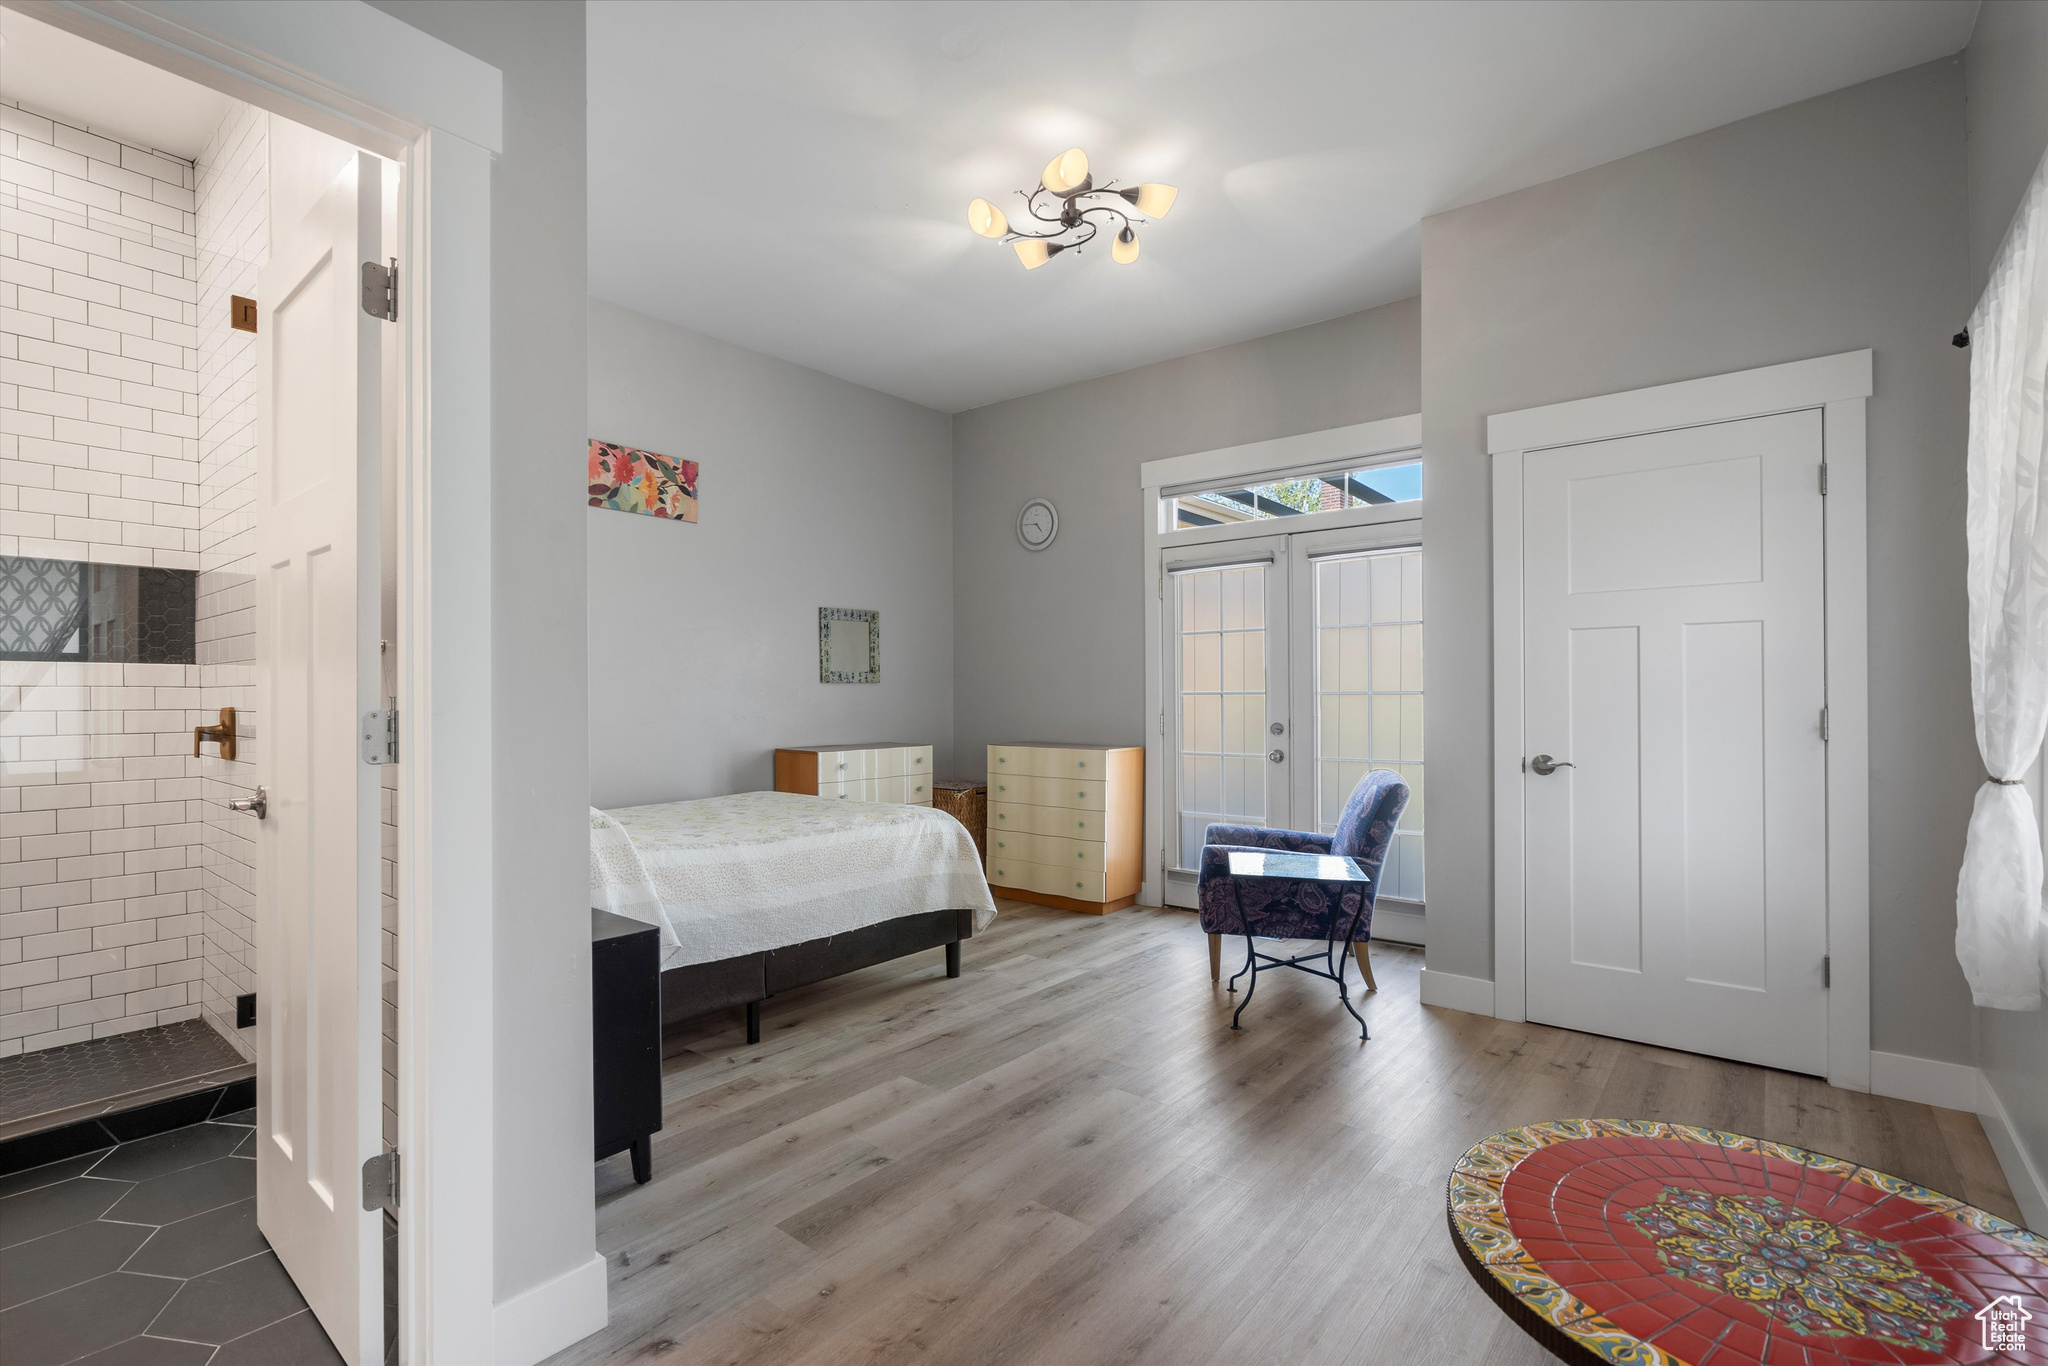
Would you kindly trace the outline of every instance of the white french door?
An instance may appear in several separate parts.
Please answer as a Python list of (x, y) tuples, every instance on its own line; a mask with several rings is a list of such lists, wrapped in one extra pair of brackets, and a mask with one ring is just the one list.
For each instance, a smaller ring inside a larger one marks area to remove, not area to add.
[(1203, 834), (1212, 822), (1330, 832), (1358, 778), (1375, 767), (1399, 771), (1411, 786), (1411, 801), (1382, 874), (1381, 897), (1422, 902), (1421, 569), (1417, 523), (1402, 522), (1225, 541), (1162, 552), (1166, 777), (1162, 888), (1165, 904), (1193, 907)]
[(358, 754), (357, 719), (379, 705), (378, 576), (381, 327), (360, 305), (359, 263), (381, 260), (381, 162), (357, 152), (331, 184), (297, 185), (307, 166), (285, 157), (273, 165), (273, 200), (313, 205), (300, 221), (274, 223), (271, 256), (259, 275), (256, 623), (261, 764), (269, 804), (258, 828), (259, 941), (262, 1000), (258, 1023), (258, 1224), (339, 1351), (354, 1366), (382, 1358), (381, 1214), (362, 1209), (360, 1168), (380, 1150), (380, 952), (378, 772)]
[(1192, 907), (1204, 831), (1211, 822), (1285, 827), (1289, 810), (1286, 741), (1288, 702), (1288, 570), (1286, 537), (1263, 537), (1168, 560), (1163, 567), (1166, 589), (1169, 768), (1173, 817), (1168, 826), (1166, 895), (1169, 903)]
[(1827, 826), (1822, 413), (1809, 410), (1529, 452), (1523, 474), (1524, 793), (1527, 1016), (1530, 1020), (1813, 1074), (1827, 1073)]
[(1421, 548), (1415, 523), (1399, 523), (1369, 528), (1299, 534), (1292, 537), (1295, 714), (1302, 719), (1300, 761), (1294, 765), (1294, 812), (1300, 828), (1332, 833), (1352, 791), (1366, 772), (1383, 768), (1397, 773), (1409, 787), (1409, 799), (1380, 873), (1377, 903), (1412, 902), (1417, 912), (1424, 899), (1425, 769), (1423, 747), (1424, 681), (1422, 635), (1424, 604)]

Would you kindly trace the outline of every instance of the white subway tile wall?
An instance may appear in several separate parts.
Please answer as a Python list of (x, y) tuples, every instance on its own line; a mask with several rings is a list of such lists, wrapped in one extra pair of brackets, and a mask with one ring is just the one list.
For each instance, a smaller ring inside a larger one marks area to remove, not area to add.
[[(0, 554), (199, 569), (200, 532), (196, 181), (193, 164), (109, 140), (11, 105), (0, 105)], [(205, 932), (197, 903), (202, 823), (200, 766), (190, 757), (191, 727), (205, 719), (198, 666), (0, 662), (0, 1056), (194, 1017), (199, 1011)]]
[(253, 569), (256, 460), (256, 336), (229, 326), (231, 296), (257, 297), (257, 272), (268, 256), (267, 179), (268, 115), (239, 103), (232, 108), (197, 160), (200, 317), (198, 481), (200, 496), (197, 652), (202, 696), (206, 707), (236, 706), (243, 736), (233, 763), (209, 753), (203, 760), (205, 837), (199, 901), (206, 927), (206, 954), (199, 999), (207, 1019), (253, 1061), (254, 1030), (235, 1028), (235, 997), (257, 991), (255, 906), (255, 820), (227, 809), (226, 801), (250, 794), (261, 780), (262, 735), (256, 709)]
[[(0, 664), (0, 1055), (201, 1015), (253, 1061), (254, 1030), (235, 1028), (235, 997), (257, 992), (254, 822), (224, 805), (258, 785), (263, 750), (255, 698), (254, 555), (256, 338), (228, 326), (230, 295), (257, 298), (257, 272), (267, 258), (269, 115), (237, 102), (194, 164), (110, 141), (14, 106), (0, 105), (0, 553), (198, 569), (196, 665)], [(384, 1131), (396, 1142), (396, 773), (385, 769), (382, 809)], [(190, 759), (190, 726), (212, 722), (223, 705), (238, 708), (237, 760)]]

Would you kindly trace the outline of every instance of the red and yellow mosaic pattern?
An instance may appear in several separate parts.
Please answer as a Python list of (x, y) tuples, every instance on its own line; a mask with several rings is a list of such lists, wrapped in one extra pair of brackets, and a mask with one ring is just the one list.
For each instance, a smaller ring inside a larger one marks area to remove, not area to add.
[(1469, 1267), (1514, 1316), (1552, 1348), (1580, 1360), (1648, 1366), (1926, 1366), (1936, 1363), (2027, 1363), (2048, 1366), (2048, 1240), (1962, 1202), (1854, 1163), (1746, 1136), (1652, 1121), (1563, 1119), (1506, 1131), (1474, 1146), (1456, 1165), (1449, 1182), (1449, 1222)]

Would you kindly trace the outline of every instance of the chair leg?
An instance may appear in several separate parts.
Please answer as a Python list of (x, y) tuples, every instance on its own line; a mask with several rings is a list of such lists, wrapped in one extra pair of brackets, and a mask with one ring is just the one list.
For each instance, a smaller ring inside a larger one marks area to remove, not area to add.
[(1208, 936), (1208, 949), (1212, 983), (1220, 980), (1220, 970), (1222, 951), (1222, 935), (1212, 932)]
[(1359, 940), (1353, 942), (1353, 952), (1359, 966), (1367, 990), (1376, 992), (1377, 988), (1369, 958), (1367, 941)]

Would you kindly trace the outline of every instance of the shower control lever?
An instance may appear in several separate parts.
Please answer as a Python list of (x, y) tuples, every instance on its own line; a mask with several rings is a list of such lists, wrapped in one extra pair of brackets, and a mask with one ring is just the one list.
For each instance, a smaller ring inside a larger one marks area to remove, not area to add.
[(267, 812), (267, 788), (259, 784), (253, 797), (230, 800), (227, 804), (229, 810), (253, 814), (259, 820), (265, 819)]
[(193, 758), (201, 757), (201, 743), (209, 741), (218, 742), (219, 758), (232, 762), (237, 756), (237, 732), (236, 709), (232, 707), (222, 707), (219, 711), (219, 725), (194, 727)]

